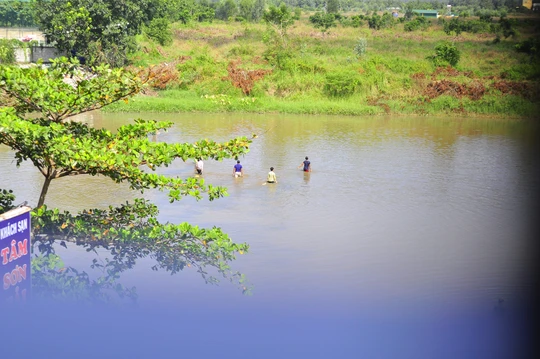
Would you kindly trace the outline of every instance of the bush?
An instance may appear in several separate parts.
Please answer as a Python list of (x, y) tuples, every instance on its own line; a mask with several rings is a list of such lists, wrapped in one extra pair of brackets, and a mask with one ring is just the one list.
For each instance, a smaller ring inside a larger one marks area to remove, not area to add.
[(369, 28), (377, 30), (384, 28), (389, 28), (393, 26), (394, 24), (394, 20), (393, 16), (389, 13), (384, 13), (382, 16), (375, 14), (368, 18), (367, 17)]
[(435, 46), (435, 54), (427, 58), (432, 61), (435, 66), (445, 66), (449, 64), (454, 67), (456, 66), (460, 59), (460, 52), (454, 44), (447, 42), (443, 42)]
[(0, 39), (0, 63), (3, 64), (10, 64), (15, 63), (15, 49), (14, 42), (10, 40), (4, 39)]
[(302, 11), (302, 9), (298, 7), (297, 6), (294, 10), (293, 17), (293, 19), (298, 20), (300, 20), (301, 15)]
[(366, 54), (367, 50), (367, 40), (364, 38), (359, 38), (354, 48), (354, 52), (356, 53), (357, 57), (360, 57)]
[(424, 17), (417, 17), (413, 20), (408, 22), (404, 24), (404, 30), (409, 32), (421, 29), (422, 30), (424, 30), (428, 28), (430, 24), (428, 20)]
[(457, 18), (454, 18), (449, 21), (444, 21), (443, 26), (444, 32), (448, 35), (450, 35), (453, 31), (457, 36), (463, 31), (464, 27), (461, 25), (464, 23)]
[(163, 46), (171, 45), (173, 41), (172, 36), (170, 24), (168, 20), (164, 18), (154, 18), (150, 23), (145, 29), (145, 32), (148, 37), (157, 42)]
[(346, 97), (351, 96), (355, 92), (359, 82), (358, 78), (356, 73), (352, 72), (341, 72), (335, 73), (327, 74), (325, 84), (323, 90), (327, 96), (332, 97)]
[(361, 27), (364, 23), (365, 18), (364, 15), (353, 15), (355, 16), (351, 16), (351, 26), (356, 28)]
[(521, 52), (528, 54), (532, 57), (539, 57), (540, 53), (540, 39), (538, 38), (529, 38), (529, 39), (522, 41), (515, 45), (516, 51)]

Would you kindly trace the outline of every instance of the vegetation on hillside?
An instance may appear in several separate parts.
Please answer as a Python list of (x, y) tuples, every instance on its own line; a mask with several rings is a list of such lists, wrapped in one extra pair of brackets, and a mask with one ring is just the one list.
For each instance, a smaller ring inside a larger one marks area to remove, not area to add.
[[(158, 111), (237, 111), (356, 114), (415, 113), (479, 114), (521, 116), (534, 116), (538, 111), (538, 82), (540, 71), (537, 59), (538, 17), (516, 6), (513, 0), (455, 1), (451, 12), (460, 16), (446, 16), (449, 12), (443, 2), (360, 0), (325, 1), (321, 0), (242, 0), (170, 0), (124, 1), (120, 3), (110, 0), (36, 0), (37, 22), (49, 38), (63, 50), (91, 64), (107, 63), (112, 66), (156, 66), (157, 77), (152, 80), (153, 89), (126, 105), (116, 103), (111, 110)], [(413, 9), (437, 9), (442, 16), (436, 19), (417, 16)]]
[[(387, 15), (344, 14), (332, 15), (336, 20), (336, 27), (329, 27), (322, 31), (313, 21), (313, 13), (305, 13), (285, 29), (287, 34), (279, 34), (275, 28), (264, 23), (228, 22), (173, 24), (173, 43), (164, 47), (144, 35), (137, 37), (141, 49), (130, 57), (134, 66), (156, 65), (163, 70), (163, 81), (156, 82), (156, 92), (151, 91), (129, 103), (112, 106), (112, 110), (155, 111), (236, 111), (351, 114), (479, 114), (510, 116), (534, 116), (538, 111), (538, 96), (540, 69), (535, 52), (539, 18), (497, 18), (480, 20), (476, 18), (441, 18), (437, 19), (394, 17)], [(245, 91), (239, 78), (250, 79), (249, 73), (265, 73), (249, 84), (251, 90)]]

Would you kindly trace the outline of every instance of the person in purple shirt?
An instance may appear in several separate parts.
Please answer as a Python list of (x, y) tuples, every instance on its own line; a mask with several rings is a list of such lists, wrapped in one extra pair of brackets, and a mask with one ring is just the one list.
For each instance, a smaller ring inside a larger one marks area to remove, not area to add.
[(303, 167), (303, 171), (306, 172), (311, 172), (311, 166), (310, 161), (309, 161), (307, 156), (306, 155), (305, 160), (297, 167), (299, 168)]
[(233, 172), (234, 177), (237, 178), (243, 176), (243, 166), (241, 165), (239, 160), (238, 159), (236, 165), (234, 165)]

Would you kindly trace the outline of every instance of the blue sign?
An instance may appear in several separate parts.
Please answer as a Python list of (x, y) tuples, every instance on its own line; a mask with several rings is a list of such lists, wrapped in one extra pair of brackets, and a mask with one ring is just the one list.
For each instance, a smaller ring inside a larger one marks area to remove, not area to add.
[(23, 302), (29, 299), (31, 287), (30, 219), (30, 207), (20, 207), (0, 215), (0, 303), (11, 302)]

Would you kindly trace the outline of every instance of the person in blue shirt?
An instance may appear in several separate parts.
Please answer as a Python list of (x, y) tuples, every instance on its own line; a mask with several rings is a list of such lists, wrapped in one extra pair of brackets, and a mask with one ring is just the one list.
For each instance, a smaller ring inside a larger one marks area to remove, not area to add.
[(235, 178), (242, 177), (243, 175), (243, 166), (241, 165), (239, 160), (237, 160), (237, 162), (233, 169), (233, 174)]
[(310, 162), (308, 158), (308, 156), (306, 156), (305, 159), (298, 167), (299, 168), (303, 167), (303, 171), (306, 172), (311, 172), (311, 166)]

